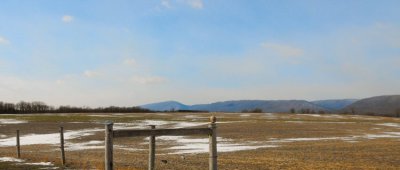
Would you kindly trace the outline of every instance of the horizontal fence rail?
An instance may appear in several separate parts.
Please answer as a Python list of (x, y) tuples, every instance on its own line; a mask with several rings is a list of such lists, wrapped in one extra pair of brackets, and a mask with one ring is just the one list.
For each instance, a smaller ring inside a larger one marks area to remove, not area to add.
[(135, 130), (117, 130), (113, 131), (113, 136), (114, 138), (127, 137), (149, 136), (172, 136), (191, 135), (208, 135), (212, 134), (212, 129), (210, 128), (183, 128), (181, 129), (155, 129)]

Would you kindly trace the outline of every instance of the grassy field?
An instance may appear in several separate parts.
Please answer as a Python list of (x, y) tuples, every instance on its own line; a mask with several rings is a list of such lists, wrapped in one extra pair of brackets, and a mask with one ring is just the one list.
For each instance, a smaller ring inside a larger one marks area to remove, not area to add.
[[(346, 115), (312, 115), (290, 114), (254, 113), (247, 114), (233, 113), (215, 113), (218, 119), (218, 164), (220, 169), (386, 169), (400, 169), (400, 119), (396, 118)], [(14, 169), (53, 168), (60, 167), (60, 155), (57, 135), (59, 126), (63, 126), (67, 135), (66, 145), (67, 169), (102, 169), (104, 165), (104, 122), (113, 121), (116, 129), (131, 128), (149, 128), (145, 125), (154, 124), (159, 128), (206, 127), (210, 113), (141, 113), (139, 114), (46, 114), (24, 115), (0, 115), (0, 157), (16, 157), (15, 150), (15, 143), (10, 145), (15, 139), (15, 132), (18, 128), (21, 132), (22, 156), (24, 163), (20, 163), (0, 161), (0, 169)], [(157, 137), (156, 164), (156, 169), (208, 169), (207, 136), (177, 137)], [(146, 138), (142, 137), (134, 138), (119, 138), (114, 140), (114, 161), (116, 169), (147, 169), (148, 143)], [(51, 166), (33, 165), (28, 163), (43, 162), (51, 163)], [(15, 123), (5, 123), (11, 120)], [(167, 163), (160, 161), (165, 159)]]

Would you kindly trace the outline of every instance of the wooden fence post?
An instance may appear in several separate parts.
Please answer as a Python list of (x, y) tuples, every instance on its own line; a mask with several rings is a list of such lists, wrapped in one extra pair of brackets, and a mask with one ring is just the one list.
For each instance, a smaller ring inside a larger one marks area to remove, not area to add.
[(65, 166), (65, 159), (64, 144), (64, 133), (62, 125), (60, 128), (60, 142), (61, 156), (62, 166)]
[(105, 126), (105, 170), (113, 170), (113, 123), (111, 122), (107, 122)]
[(17, 130), (16, 131), (17, 135), (16, 138), (17, 156), (19, 159), (21, 157), (20, 152), (20, 133), (19, 132), (21, 131)]
[[(149, 158), (148, 162), (149, 160), (148, 170), (154, 170), (155, 166), (155, 137), (156, 136), (153, 135), (149, 136)], [(155, 125), (149, 125), (151, 129), (155, 129)]]
[(216, 170), (218, 169), (217, 164), (217, 139), (216, 127), (217, 129), (216, 122), (216, 118), (215, 116), (211, 116), (210, 118), (210, 122), (209, 127), (212, 131), (212, 132), (209, 136), (209, 170)]

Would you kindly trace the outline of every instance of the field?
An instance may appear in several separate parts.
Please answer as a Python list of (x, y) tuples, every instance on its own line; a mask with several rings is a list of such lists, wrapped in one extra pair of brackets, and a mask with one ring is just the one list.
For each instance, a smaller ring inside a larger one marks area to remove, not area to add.
[[(216, 113), (218, 130), (218, 169), (365, 169), (400, 169), (400, 119), (396, 118), (348, 115), (329, 115), (257, 113)], [(151, 124), (155, 125), (159, 128), (206, 127), (212, 113), (136, 113), (134, 114), (54, 114), (0, 115), (0, 169), (61, 169), (59, 145), (59, 127), (63, 126), (65, 130), (65, 142), (67, 169), (103, 169), (104, 163), (104, 123), (109, 120), (114, 122), (114, 129), (124, 129), (128, 128), (145, 129)], [(156, 169), (208, 169), (208, 136), (161, 136), (156, 138)], [(114, 140), (114, 164), (116, 169), (147, 169), (148, 151), (148, 138), (141, 137), (119, 138)], [(21, 132), (21, 159), (16, 159), (15, 138), (17, 128)]]

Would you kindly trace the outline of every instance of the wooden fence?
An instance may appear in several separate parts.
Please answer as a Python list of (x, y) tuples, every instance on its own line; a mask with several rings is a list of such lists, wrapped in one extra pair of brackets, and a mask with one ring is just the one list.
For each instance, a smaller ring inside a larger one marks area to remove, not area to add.
[[(64, 147), (64, 131), (62, 126), (61, 126), (59, 131), (60, 133), (60, 144), (61, 158), (61, 162), (62, 166), (65, 166), (66, 164), (65, 154)], [(20, 130), (16, 130), (16, 149), (17, 157), (20, 158), (21, 158), (21, 154), (20, 139)]]
[(148, 136), (150, 137), (149, 144), (149, 161), (148, 170), (154, 170), (155, 154), (155, 142), (156, 136), (161, 136), (194, 135), (209, 135), (209, 170), (217, 170), (217, 143), (216, 136), (217, 138), (216, 127), (216, 117), (212, 116), (210, 119), (210, 123), (207, 128), (192, 128), (170, 129), (155, 129), (155, 126), (151, 126), (150, 125), (151, 129), (141, 130), (123, 129), (125, 130), (113, 130), (113, 123), (107, 123), (105, 126), (105, 170), (113, 170), (114, 166), (113, 165), (113, 138), (129, 137)]
[[(134, 130), (130, 129), (118, 130), (113, 130), (113, 123), (106, 123), (105, 128), (105, 170), (113, 170), (113, 138), (146, 136), (149, 136), (149, 163), (148, 170), (154, 170), (155, 166), (155, 153), (156, 147), (155, 142), (156, 136), (166, 136), (199, 135), (209, 135), (209, 170), (217, 170), (217, 148), (216, 117), (212, 116), (210, 119), (210, 123), (207, 128), (191, 128), (169, 129), (155, 129), (155, 125), (150, 125), (150, 129), (142, 130)], [(64, 148), (64, 128), (60, 126), (60, 142), (61, 160), (62, 166), (66, 165), (65, 153)], [(20, 136), (20, 132), (18, 129), (16, 132), (16, 147), (17, 157), (21, 159)]]

